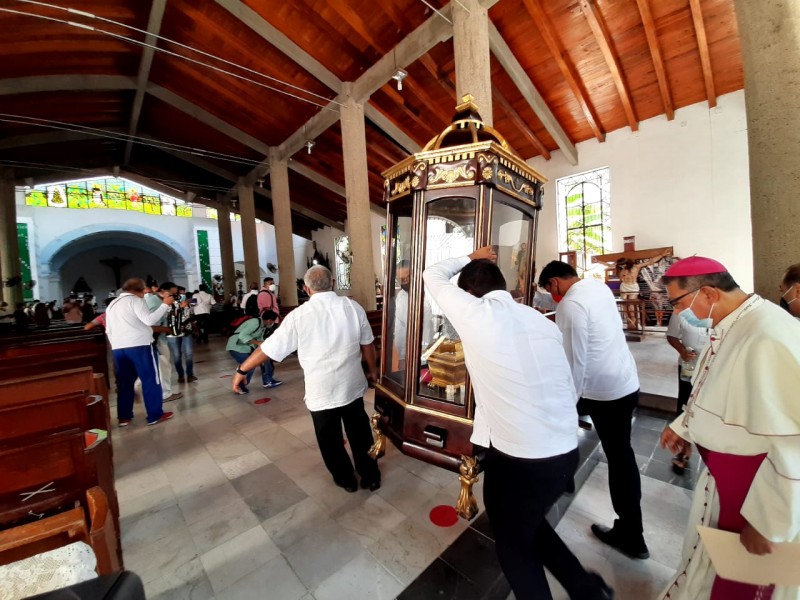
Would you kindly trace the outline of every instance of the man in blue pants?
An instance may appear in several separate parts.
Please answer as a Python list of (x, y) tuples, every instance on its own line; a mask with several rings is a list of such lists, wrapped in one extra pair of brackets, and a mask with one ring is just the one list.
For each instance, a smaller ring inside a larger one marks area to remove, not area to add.
[(118, 388), (117, 411), (120, 428), (128, 426), (133, 417), (134, 383), (138, 376), (142, 383), (142, 393), (147, 414), (147, 424), (152, 425), (170, 419), (175, 415), (171, 412), (164, 412), (162, 408), (162, 391), (158, 366), (158, 357), (153, 344), (152, 326), (158, 324), (169, 309), (174, 300), (171, 295), (165, 295), (160, 306), (151, 313), (144, 299), (145, 285), (143, 280), (134, 278), (126, 281), (123, 286), (123, 293), (109, 305), (106, 311), (106, 333), (112, 348)]

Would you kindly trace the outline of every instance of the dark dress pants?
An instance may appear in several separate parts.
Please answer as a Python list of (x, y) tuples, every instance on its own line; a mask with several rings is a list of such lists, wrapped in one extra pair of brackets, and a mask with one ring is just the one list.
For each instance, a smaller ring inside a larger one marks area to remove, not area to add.
[(641, 542), (643, 530), (641, 506), (641, 483), (640, 474), (631, 445), (631, 423), (634, 410), (638, 403), (639, 390), (633, 393), (616, 400), (601, 401), (581, 398), (577, 406), (579, 415), (590, 415), (608, 462), (609, 489), (613, 507), (618, 517), (613, 528), (633, 543)]
[(345, 406), (311, 412), (317, 440), (325, 464), (338, 485), (346, 487), (356, 485), (353, 464), (345, 449), (342, 428), (343, 424), (347, 436), (355, 464), (355, 469), (366, 484), (380, 482), (380, 473), (376, 460), (369, 457), (368, 452), (373, 443), (372, 433), (369, 418), (364, 407), (363, 398), (359, 397)]
[(484, 501), (488, 518), (495, 537), (496, 550), (500, 564), (518, 600), (551, 600), (552, 596), (544, 571), (545, 566), (568, 592), (571, 598), (590, 599), (598, 597), (597, 580), (590, 576), (544, 517), (547, 512), (571, 482), (577, 467), (579, 454), (577, 449), (563, 455), (542, 459), (527, 459), (512, 457), (491, 447), (481, 465), (485, 474)]

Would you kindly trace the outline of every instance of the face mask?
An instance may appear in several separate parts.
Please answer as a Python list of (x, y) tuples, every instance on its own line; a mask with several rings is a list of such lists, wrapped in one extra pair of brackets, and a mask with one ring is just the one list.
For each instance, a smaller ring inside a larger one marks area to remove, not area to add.
[(560, 303), (562, 300), (564, 296), (559, 294), (553, 293), (551, 295), (553, 299), (556, 303)]
[(274, 292), (276, 291), (276, 285), (274, 284), (272, 284), (268, 286), (269, 291)]
[(409, 292), (410, 288), (410, 283), (403, 283), (405, 284), (400, 284), (400, 288), (407, 293)]
[(186, 299), (186, 294), (181, 294), (180, 296), (180, 300), (183, 301), (187, 300)]
[(780, 301), (780, 306), (791, 313), (790, 305), (798, 299), (797, 297), (789, 301), (785, 301), (785, 296), (795, 288), (792, 284), (782, 295)]
[(702, 328), (713, 328), (713, 319), (710, 317), (715, 304), (712, 305), (709, 311), (709, 315), (706, 319), (701, 319), (696, 316), (691, 307), (699, 294), (699, 290), (689, 307), (680, 313), (680, 315), (690, 326)]

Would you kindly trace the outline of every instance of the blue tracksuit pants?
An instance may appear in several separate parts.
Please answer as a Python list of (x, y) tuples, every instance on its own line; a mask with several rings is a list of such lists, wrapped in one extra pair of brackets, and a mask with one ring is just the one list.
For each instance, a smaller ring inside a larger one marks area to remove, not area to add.
[(147, 414), (147, 422), (157, 421), (163, 415), (162, 402), (162, 390), (158, 365), (158, 356), (154, 346), (148, 345), (112, 350), (113, 358), (116, 372), (118, 391), (117, 406), (117, 416), (121, 421), (133, 418), (134, 384), (137, 378), (141, 380), (143, 398)]

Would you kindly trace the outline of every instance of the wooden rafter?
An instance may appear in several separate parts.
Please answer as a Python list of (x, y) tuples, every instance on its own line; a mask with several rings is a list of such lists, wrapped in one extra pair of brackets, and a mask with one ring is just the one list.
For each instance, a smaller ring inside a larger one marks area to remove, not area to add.
[(690, 6), (695, 29), (700, 56), (706, 91), (709, 107), (715, 107), (717, 103), (714, 83), (706, 32), (703, 17), (702, 11), (699, 0), (690, 0)]
[(528, 126), (524, 119), (518, 113), (495, 85), (492, 85), (492, 92), (494, 101), (503, 108), (509, 118), (512, 122), (520, 131), (523, 135), (539, 152), (545, 159), (549, 160), (551, 156), (550, 152), (542, 142)]
[(552, 22), (545, 12), (539, 0), (524, 0), (525, 5), (570, 88), (596, 138), (600, 141), (604, 141), (605, 133), (592, 105), (590, 104), (586, 90), (574, 66), (569, 59), (566, 52), (562, 46)]
[(580, 5), (611, 73), (614, 83), (619, 95), (629, 125), (633, 131), (638, 131), (638, 121), (635, 114), (630, 93), (617, 53), (613, 47), (611, 37), (604, 19), (597, 6), (595, 0), (580, 0)]
[(429, 132), (425, 135), (429, 138), (439, 133), (431, 124), (423, 119), (406, 105), (405, 100), (400, 93), (396, 90), (392, 84), (388, 83), (381, 88), (381, 91), (388, 95), (404, 113), (416, 123), (423, 131)]
[(654, 20), (650, 8), (648, 0), (637, 0), (639, 10), (647, 40), (666, 116), (668, 120), (674, 120), (674, 109), (667, 79), (663, 60)]

